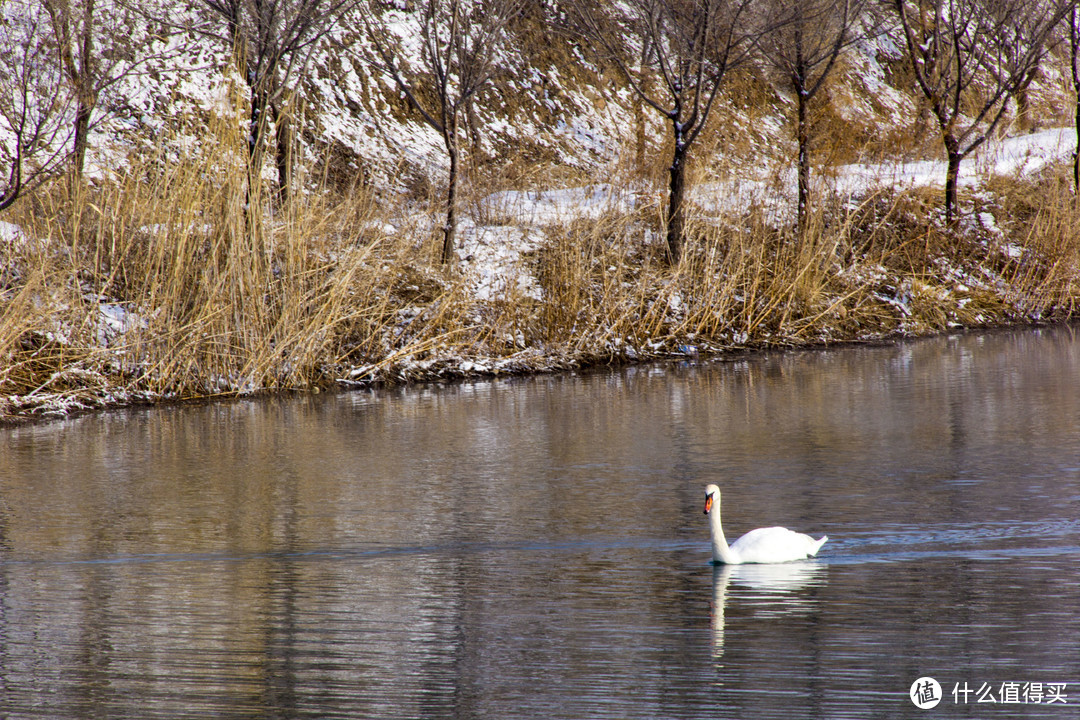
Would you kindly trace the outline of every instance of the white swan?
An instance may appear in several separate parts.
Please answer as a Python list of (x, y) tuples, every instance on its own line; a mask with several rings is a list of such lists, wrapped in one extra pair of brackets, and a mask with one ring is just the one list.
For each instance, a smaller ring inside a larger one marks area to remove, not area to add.
[(804, 559), (815, 555), (828, 538), (824, 536), (816, 540), (809, 535), (798, 533), (782, 527), (759, 528), (748, 532), (729, 546), (723, 532), (720, 513), (720, 490), (718, 486), (711, 484), (706, 487), (705, 514), (709, 515), (713, 562), (719, 564), (778, 563)]

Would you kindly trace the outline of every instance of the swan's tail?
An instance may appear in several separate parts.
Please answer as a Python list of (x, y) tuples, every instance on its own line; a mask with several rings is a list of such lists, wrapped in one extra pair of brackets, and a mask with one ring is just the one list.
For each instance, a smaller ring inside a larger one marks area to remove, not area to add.
[(818, 540), (814, 541), (814, 543), (811, 549), (808, 554), (811, 557), (815, 556), (820, 549), (828, 539), (828, 536), (823, 536)]

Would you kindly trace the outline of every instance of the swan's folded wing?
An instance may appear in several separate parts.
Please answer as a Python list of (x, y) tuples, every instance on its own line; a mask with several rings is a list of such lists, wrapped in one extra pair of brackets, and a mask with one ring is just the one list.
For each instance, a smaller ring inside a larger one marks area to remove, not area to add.
[(752, 530), (741, 537), (732, 544), (731, 548), (743, 563), (770, 563), (785, 562), (802, 559), (815, 555), (827, 537), (816, 540), (808, 535), (798, 533), (782, 527), (771, 527)]

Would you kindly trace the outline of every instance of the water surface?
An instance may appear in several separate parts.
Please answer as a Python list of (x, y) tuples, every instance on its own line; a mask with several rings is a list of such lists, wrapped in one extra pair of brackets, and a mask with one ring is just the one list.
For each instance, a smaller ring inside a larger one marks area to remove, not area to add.
[[(109, 413), (0, 432), (0, 717), (11, 718), (657, 718), (1080, 717), (1080, 337), (1067, 327), (946, 337), (891, 346), (749, 356), (730, 361), (606, 372)], [(772, 523), (831, 537), (816, 561), (778, 566), (712, 567), (702, 506), (703, 487), (721, 484), (728, 537)], [(911, 684), (924, 675), (938, 679), (944, 698), (935, 710), (918, 710), (908, 697)]]

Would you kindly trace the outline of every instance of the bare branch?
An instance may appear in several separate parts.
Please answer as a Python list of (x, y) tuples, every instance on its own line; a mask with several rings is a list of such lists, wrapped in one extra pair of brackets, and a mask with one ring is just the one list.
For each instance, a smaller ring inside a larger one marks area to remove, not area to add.
[(979, 147), (995, 129), (1005, 114), (1007, 98), (1017, 92), (1037, 68), (1046, 53), (1051, 32), (1065, 16), (1074, 0), (924, 0), (917, 2), (890, 0), (900, 22), (915, 79), (938, 123), (949, 164), (946, 179), (945, 205), (947, 221), (952, 221), (956, 202), (958, 168), (962, 159)]
[[(455, 250), (457, 186), (459, 181), (460, 145), (458, 134), (461, 117), (476, 94), (494, 78), (498, 53), (504, 41), (509, 24), (522, 10), (524, 0), (423, 0), (411, 12), (390, 8), (373, 0), (360, 7), (370, 46), (358, 49), (364, 60), (378, 70), (387, 74), (426, 123), (440, 134), (449, 160), (448, 188), (442, 254), (442, 263), (449, 263)], [(393, 32), (393, 22), (410, 20), (419, 24), (419, 47), (409, 52), (404, 46), (410, 37)], [(410, 56), (420, 61), (420, 67), (408, 67)]]
[(781, 20), (759, 38), (758, 46), (767, 62), (781, 74), (795, 97), (798, 152), (797, 170), (798, 174), (797, 224), (801, 234), (806, 222), (810, 191), (810, 155), (811, 133), (809, 110), (811, 102), (823, 86), (843, 51), (858, 41), (878, 33), (879, 23), (865, 10), (869, 0), (767, 0), (767, 9), (770, 15)]
[(75, 97), (65, 79), (56, 38), (43, 7), (32, 0), (10, 0), (0, 6), (0, 162), (7, 177), (0, 189), (0, 210), (10, 207), (18, 197), (58, 173), (69, 156), (71, 148), (69, 143), (73, 129), (70, 119)]
[[(248, 150), (253, 179), (257, 177), (263, 165), (266, 140), (272, 122), (276, 126), (275, 137), (285, 137), (280, 124), (288, 122), (286, 113), (281, 112), (280, 103), (294, 85), (296, 77), (304, 72), (319, 40), (326, 36), (341, 13), (355, 4), (358, 0), (194, 0), (194, 11), (186, 14), (176, 13), (172, 0), (140, 0), (141, 13), (164, 25), (205, 37), (214, 38), (233, 53), (249, 90), (251, 103), (248, 121)], [(279, 142), (277, 150), (277, 163), (279, 170), (279, 197), (287, 198), (289, 177), (287, 151)]]
[[(673, 144), (667, 216), (668, 257), (673, 263), (679, 259), (683, 242), (685, 179), (687, 155), (691, 146), (705, 126), (726, 74), (748, 58), (765, 25), (762, 18), (751, 16), (752, 0), (631, 0), (613, 7), (583, 0), (571, 3), (572, 12), (583, 34), (602, 57), (616, 66), (644, 103), (665, 118), (671, 128)], [(644, 77), (647, 73), (659, 77), (658, 92), (650, 91)], [(632, 69), (629, 58), (637, 55), (642, 59), (641, 70)], [(651, 51), (634, 53), (631, 44)]]

